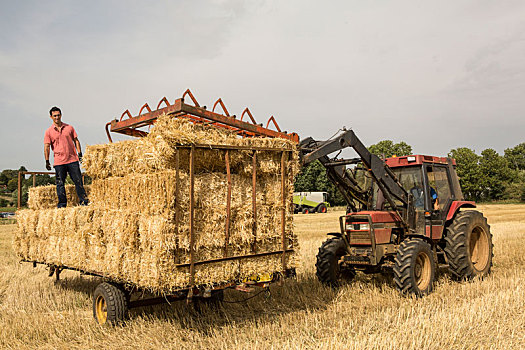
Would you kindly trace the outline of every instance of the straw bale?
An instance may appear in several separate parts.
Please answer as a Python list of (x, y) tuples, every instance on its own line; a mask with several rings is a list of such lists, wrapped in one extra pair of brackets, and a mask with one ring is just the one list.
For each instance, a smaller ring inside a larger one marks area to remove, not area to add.
[(15, 251), (22, 257), (28, 257), (30, 253), (31, 241), (31, 237), (34, 237), (33, 233), (36, 232), (36, 227), (38, 223), (38, 212), (31, 210), (17, 210), (17, 219), (18, 231), (13, 238), (13, 247)]
[[(45, 186), (41, 186), (33, 187), (29, 188), (28, 195), (28, 207), (31, 209), (46, 209), (55, 208), (58, 203), (58, 198), (55, 185), (49, 185)], [(76, 193), (75, 186), (69, 184), (65, 186), (68, 206), (75, 206), (79, 204), (78, 197)], [(86, 185), (84, 187), (87, 195), (89, 198), (90, 190), (90, 185)]]
[[(99, 207), (113, 210), (124, 209), (133, 209), (139, 211), (144, 215), (156, 215), (175, 208), (176, 178), (176, 171), (170, 170), (149, 174), (131, 174), (121, 177), (112, 177), (105, 179), (98, 179), (93, 181), (90, 197), (91, 203)], [(179, 177), (180, 188), (188, 186), (188, 177), (186, 173), (180, 172)]]

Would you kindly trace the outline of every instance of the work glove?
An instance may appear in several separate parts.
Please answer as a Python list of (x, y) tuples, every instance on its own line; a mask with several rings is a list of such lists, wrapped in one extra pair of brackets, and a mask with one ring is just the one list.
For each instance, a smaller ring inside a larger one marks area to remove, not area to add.
[(82, 152), (79, 152), (78, 154), (79, 162), (82, 162), (82, 156), (83, 158)]
[(49, 172), (51, 170), (51, 166), (49, 160), (46, 160), (46, 168)]

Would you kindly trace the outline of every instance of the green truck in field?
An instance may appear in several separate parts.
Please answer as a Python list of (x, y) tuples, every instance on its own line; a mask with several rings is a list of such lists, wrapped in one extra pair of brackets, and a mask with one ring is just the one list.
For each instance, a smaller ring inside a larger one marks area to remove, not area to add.
[(318, 212), (319, 213), (326, 213), (327, 209), (330, 205), (327, 201), (327, 192), (294, 192), (293, 198), (294, 208), (294, 213), (301, 213), (305, 214)]

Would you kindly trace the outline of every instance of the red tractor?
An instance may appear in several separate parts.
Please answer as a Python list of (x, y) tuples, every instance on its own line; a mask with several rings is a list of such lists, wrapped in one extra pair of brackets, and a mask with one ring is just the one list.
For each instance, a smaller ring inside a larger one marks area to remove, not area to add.
[[(448, 267), (453, 277), (459, 280), (467, 280), (479, 276), (484, 278), (491, 270), (493, 253), (492, 236), (486, 218), (478, 211), (464, 209), (477, 207), (474, 202), (464, 200), (455, 168), (455, 161), (450, 158), (418, 155), (388, 158), (383, 160), (369, 152), (352, 130), (344, 130), (342, 134), (332, 140), (320, 142), (308, 137), (300, 143), (303, 165), (318, 159), (325, 167), (329, 178), (336, 185), (348, 204), (347, 215), (340, 217), (340, 232), (328, 233), (333, 237), (325, 241), (319, 249), (316, 265), (317, 276), (320, 281), (331, 286), (338, 286), (342, 278), (351, 279), (357, 272), (393, 274), (395, 285), (402, 293), (424, 295), (432, 291), (437, 267)], [(348, 159), (331, 158), (327, 155), (347, 147), (353, 148), (360, 157)], [(347, 165), (354, 165), (353, 169), (347, 169)]]

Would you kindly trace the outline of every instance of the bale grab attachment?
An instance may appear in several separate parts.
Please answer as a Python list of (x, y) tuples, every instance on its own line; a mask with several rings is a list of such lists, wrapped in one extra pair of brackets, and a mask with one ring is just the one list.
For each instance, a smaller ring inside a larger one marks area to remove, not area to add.
[[(259, 136), (268, 137), (277, 137), (299, 142), (299, 136), (295, 133), (289, 133), (282, 131), (273, 116), (271, 116), (264, 127), (262, 123), (258, 124), (249, 109), (247, 107), (242, 113), (240, 119), (237, 119), (236, 115), (230, 115), (224, 103), (220, 97), (213, 105), (212, 111), (208, 111), (205, 106), (201, 107), (194, 96), (188, 88), (182, 96), (170, 104), (167, 98), (163, 97), (159, 102), (155, 110), (152, 110), (147, 103), (142, 106), (137, 116), (132, 116), (129, 110), (124, 111), (119, 119), (115, 119), (107, 123), (105, 127), (109, 141), (113, 143), (110, 132), (120, 133), (131, 136), (140, 137), (146, 136), (149, 133), (141, 128), (149, 127), (154, 124), (158, 117), (165, 114), (178, 118), (186, 118), (195, 123), (211, 125), (228, 129), (243, 137), (255, 137)], [(193, 105), (184, 103), (187, 96), (191, 99)], [(220, 106), (223, 112), (222, 115), (214, 110)], [(276, 130), (269, 129), (271, 122)], [(246, 115), (248, 121), (243, 121)]]

